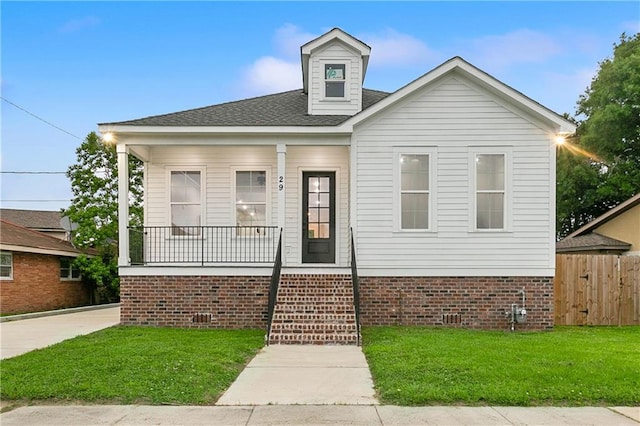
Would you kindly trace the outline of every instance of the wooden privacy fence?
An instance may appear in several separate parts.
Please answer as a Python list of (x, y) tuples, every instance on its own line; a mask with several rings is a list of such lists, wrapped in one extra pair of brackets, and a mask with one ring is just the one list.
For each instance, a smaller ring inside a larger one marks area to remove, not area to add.
[(554, 288), (555, 306), (555, 325), (640, 325), (640, 256), (594, 255), (583, 254), (575, 255), (563, 255), (556, 255), (556, 272)]

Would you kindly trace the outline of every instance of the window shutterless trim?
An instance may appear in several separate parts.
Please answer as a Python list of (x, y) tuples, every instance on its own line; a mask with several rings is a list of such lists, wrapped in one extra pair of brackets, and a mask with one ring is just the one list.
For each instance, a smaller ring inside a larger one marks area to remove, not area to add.
[[(417, 233), (421, 234), (430, 233), (435, 233), (437, 230), (437, 218), (435, 217), (437, 209), (437, 147), (393, 147), (393, 228), (393, 232), (404, 233)], [(402, 190), (402, 171), (400, 161), (402, 155), (423, 155), (428, 156), (429, 166), (429, 186), (427, 190)], [(402, 228), (402, 204), (401, 199), (403, 193), (407, 194), (412, 193), (417, 193), (428, 194), (428, 215), (427, 228)]]
[[(468, 232), (479, 233), (500, 233), (511, 232), (512, 228), (511, 219), (511, 183), (513, 175), (512, 166), (512, 147), (508, 146), (471, 146), (468, 151), (469, 171), (469, 225)], [(476, 160), (478, 155), (502, 155), (504, 163), (503, 190), (497, 190), (491, 189), (483, 190), (477, 190), (477, 164)], [(477, 228), (478, 213), (477, 198), (478, 194), (503, 194), (503, 228)]]

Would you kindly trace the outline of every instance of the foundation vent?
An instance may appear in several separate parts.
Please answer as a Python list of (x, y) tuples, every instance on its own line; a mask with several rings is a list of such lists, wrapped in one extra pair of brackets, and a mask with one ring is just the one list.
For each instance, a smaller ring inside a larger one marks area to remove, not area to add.
[(462, 321), (461, 314), (454, 314), (448, 313), (442, 315), (442, 323), (446, 325), (447, 324), (461, 324)]
[(205, 323), (211, 323), (212, 321), (212, 314), (210, 313), (195, 313), (192, 318), (192, 323), (196, 323), (200, 324)]

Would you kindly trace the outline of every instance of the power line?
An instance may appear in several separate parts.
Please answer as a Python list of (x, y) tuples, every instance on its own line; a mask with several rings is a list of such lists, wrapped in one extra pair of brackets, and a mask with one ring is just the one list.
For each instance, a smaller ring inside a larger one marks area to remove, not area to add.
[(50, 126), (71, 136), (79, 140), (83, 139), (79, 137), (60, 127), (44, 119), (22, 107), (1, 96), (0, 95), (0, 99), (21, 110), (26, 113), (43, 122)]
[(43, 174), (47, 175), (54, 174), (66, 174), (66, 172), (56, 171), (0, 171), (1, 174)]
[(0, 200), (0, 202), (68, 202), (73, 201), (69, 199), (49, 200), (36, 200), (20, 199), (17, 199), (13, 200)]

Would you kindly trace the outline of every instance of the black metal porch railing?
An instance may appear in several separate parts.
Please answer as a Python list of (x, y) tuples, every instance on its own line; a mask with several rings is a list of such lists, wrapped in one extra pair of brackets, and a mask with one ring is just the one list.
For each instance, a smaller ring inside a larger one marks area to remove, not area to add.
[(268, 303), (267, 323), (266, 340), (268, 346), (271, 327), (277, 296), (280, 278), (282, 262), (282, 228), (280, 228), (280, 234), (278, 240), (277, 250), (272, 274), (270, 284)]
[(143, 265), (152, 264), (198, 264), (202, 265), (220, 263), (262, 263), (269, 264), (273, 262), (276, 255), (277, 245), (276, 232), (279, 227), (273, 226), (146, 226), (129, 228), (129, 239), (131, 264)]
[(356, 320), (357, 334), (357, 341), (358, 347), (360, 344), (360, 297), (359, 280), (357, 271), (356, 254), (353, 233), (353, 229), (350, 228), (351, 257), (351, 270), (353, 290), (354, 302), (354, 307)]

